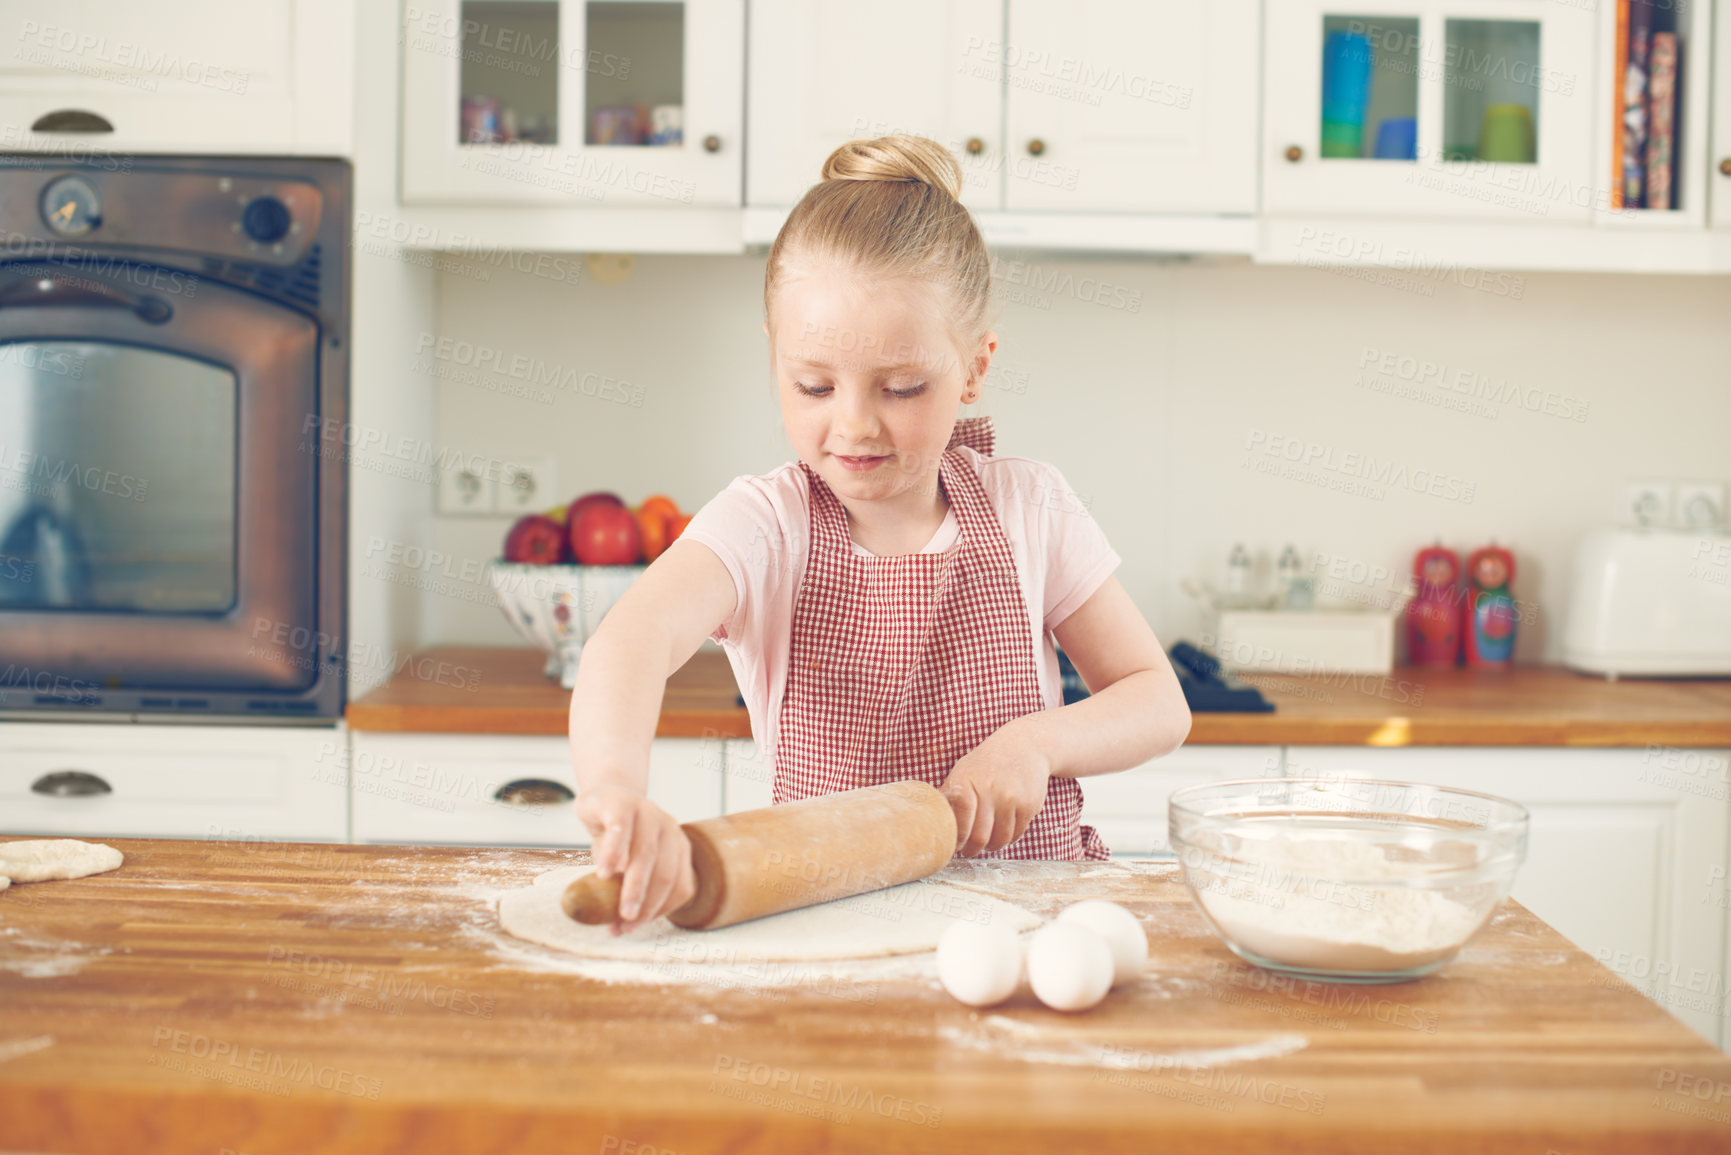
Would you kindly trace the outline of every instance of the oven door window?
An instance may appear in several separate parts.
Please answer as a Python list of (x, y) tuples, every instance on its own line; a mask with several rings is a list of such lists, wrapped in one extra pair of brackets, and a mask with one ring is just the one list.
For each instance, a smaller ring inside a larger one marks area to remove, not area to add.
[(223, 615), (235, 605), (237, 590), (237, 377), (228, 369), (182, 355), (114, 342), (53, 340), (0, 343), (0, 605), (16, 608)]

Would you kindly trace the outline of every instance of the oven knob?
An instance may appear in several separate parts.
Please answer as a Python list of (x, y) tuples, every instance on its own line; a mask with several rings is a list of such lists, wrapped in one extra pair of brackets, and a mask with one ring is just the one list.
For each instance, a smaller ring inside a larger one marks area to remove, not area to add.
[(241, 223), (245, 234), (253, 241), (262, 244), (270, 244), (281, 240), (289, 231), (291, 219), (288, 209), (279, 199), (268, 195), (252, 199), (245, 207)]
[(82, 236), (99, 227), (102, 219), (102, 204), (100, 196), (90, 182), (79, 176), (66, 176), (55, 180), (44, 190), (41, 200), (41, 210), (44, 221), (53, 232), (61, 236), (72, 237)]

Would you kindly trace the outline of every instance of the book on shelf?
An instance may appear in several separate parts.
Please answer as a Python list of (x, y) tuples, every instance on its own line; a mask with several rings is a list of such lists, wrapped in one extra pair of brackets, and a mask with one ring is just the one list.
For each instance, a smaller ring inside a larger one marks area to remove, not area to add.
[(1645, 168), (1648, 134), (1648, 81), (1653, 9), (1645, 0), (1627, 0), (1628, 11), (1626, 57), (1623, 70), (1623, 143), (1622, 200), (1625, 208), (1645, 208)]
[(1617, 0), (1613, 95), (1614, 125), (1611, 137), (1610, 207), (1668, 210), (1676, 207), (1677, 137), (1680, 115), (1680, 69), (1682, 45), (1676, 29), (1674, 0)]
[(1647, 140), (1645, 207), (1658, 210), (1675, 209), (1674, 187), (1676, 104), (1678, 69), (1678, 49), (1676, 32), (1666, 31), (1653, 33), (1650, 58), (1648, 142)]

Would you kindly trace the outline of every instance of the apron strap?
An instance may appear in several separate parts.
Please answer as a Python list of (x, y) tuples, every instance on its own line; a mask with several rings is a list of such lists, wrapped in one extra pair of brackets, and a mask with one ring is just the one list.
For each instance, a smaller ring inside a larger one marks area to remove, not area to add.
[(992, 417), (986, 416), (978, 417), (961, 419), (957, 421), (947, 448), (953, 449), (959, 446), (965, 446), (973, 449), (984, 457), (992, 457), (996, 440)]

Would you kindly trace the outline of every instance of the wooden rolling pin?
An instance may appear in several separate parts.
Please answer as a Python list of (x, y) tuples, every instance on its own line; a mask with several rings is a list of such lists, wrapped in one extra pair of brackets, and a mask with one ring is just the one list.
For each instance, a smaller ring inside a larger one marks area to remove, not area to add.
[[(921, 780), (878, 785), (682, 824), (690, 843), (697, 891), (693, 899), (667, 916), (675, 925), (690, 929), (717, 929), (769, 915), (924, 878), (947, 864), (954, 855), (958, 834), (953, 808), (937, 788)], [(591, 873), (573, 881), (562, 897), (564, 913), (583, 924), (608, 924), (617, 921), (621, 876), (604, 880)]]

